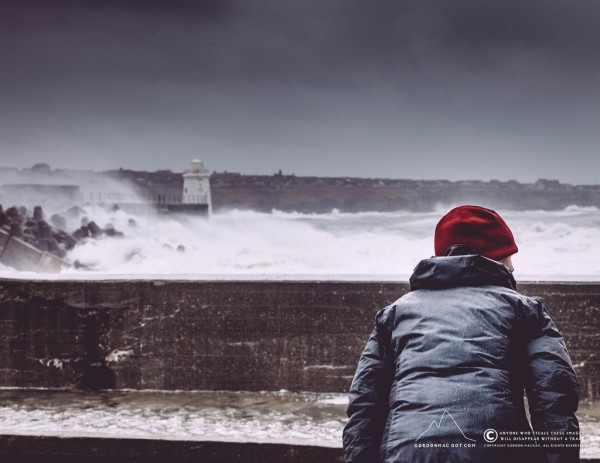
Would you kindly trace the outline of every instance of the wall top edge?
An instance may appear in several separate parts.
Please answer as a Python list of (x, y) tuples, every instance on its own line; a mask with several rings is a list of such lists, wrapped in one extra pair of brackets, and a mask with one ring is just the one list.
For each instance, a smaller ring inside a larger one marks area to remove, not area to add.
[[(408, 286), (408, 281), (400, 279), (394, 280), (339, 279), (297, 279), (293, 278), (287, 279), (248, 279), (244, 278), (234, 279), (216, 279), (154, 278), (104, 278), (100, 279), (60, 278), (56, 279), (52, 278), (14, 278), (0, 277), (0, 284), (21, 284), (25, 283), (32, 284), (146, 284), (160, 285), (177, 284), (268, 284), (272, 285), (283, 284), (350, 284), (373, 285), (393, 285)], [(572, 280), (517, 280), (517, 285), (538, 286), (575, 286), (600, 287), (600, 281)]]

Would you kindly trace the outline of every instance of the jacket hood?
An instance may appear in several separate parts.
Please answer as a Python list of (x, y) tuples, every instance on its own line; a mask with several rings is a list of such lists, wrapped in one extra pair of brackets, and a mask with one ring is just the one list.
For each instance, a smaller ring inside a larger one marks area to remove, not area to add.
[(439, 289), (463, 286), (476, 286), (489, 285), (500, 286), (516, 290), (516, 283), (513, 276), (504, 265), (498, 262), (476, 254), (463, 255), (440, 257), (434, 257), (422, 260), (416, 267), (410, 279), (411, 291), (421, 289)]

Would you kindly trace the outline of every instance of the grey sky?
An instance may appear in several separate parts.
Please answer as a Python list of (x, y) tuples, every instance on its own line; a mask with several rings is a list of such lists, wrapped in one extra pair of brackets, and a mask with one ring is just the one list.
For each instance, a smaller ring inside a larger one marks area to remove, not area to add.
[(543, 177), (574, 183), (599, 183), (600, 163), (600, 3), (596, 0), (411, 0), (222, 0), (194, 1), (172, 0), (52, 1), (0, 0), (0, 165), (23, 167), (46, 161), (54, 167), (163, 169), (182, 171), (193, 157), (202, 158), (209, 169), (269, 174), (277, 170), (304, 175), (469, 179), (516, 179), (527, 182)]

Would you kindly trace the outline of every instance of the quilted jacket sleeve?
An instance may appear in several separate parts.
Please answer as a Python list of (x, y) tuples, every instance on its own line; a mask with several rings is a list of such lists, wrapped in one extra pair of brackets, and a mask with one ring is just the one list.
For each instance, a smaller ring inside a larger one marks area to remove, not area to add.
[(343, 441), (345, 461), (349, 463), (373, 463), (378, 461), (379, 448), (388, 413), (388, 407), (389, 393), (393, 376), (394, 362), (391, 350), (390, 341), (394, 318), (394, 308), (385, 308), (377, 314), (375, 327), (368, 341), (360, 359), (350, 390), (347, 413), (349, 420), (344, 430)]
[[(535, 322), (527, 346), (527, 354), (528, 366), (526, 388), (532, 424), (534, 431), (558, 431), (579, 432), (579, 425), (575, 413), (578, 406), (579, 395), (578, 380), (562, 337), (541, 303), (536, 302), (536, 313)], [(578, 461), (579, 449), (556, 450), (548, 449), (546, 460), (553, 463)]]

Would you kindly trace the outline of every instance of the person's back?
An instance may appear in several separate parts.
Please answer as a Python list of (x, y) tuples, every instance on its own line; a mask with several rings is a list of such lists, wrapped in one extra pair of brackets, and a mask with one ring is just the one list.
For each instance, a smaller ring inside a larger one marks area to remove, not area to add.
[[(516, 457), (530, 462), (547, 460), (548, 452), (532, 446), (536, 442), (524, 438), (516, 447), (502, 447), (497, 439), (500, 434), (532, 438), (523, 403), (523, 390), (527, 390), (534, 430), (578, 431), (578, 425), (574, 413), (577, 407), (577, 381), (562, 339), (541, 304), (516, 292), (514, 280), (508, 268), (498, 262), (475, 253), (471, 246), (459, 245), (446, 248), (448, 256), (426, 259), (418, 265), (411, 279), (411, 292), (377, 314), (375, 329), (361, 358), (350, 392), (349, 421), (344, 432), (344, 449), (347, 462), (502, 461)], [(560, 451), (566, 461), (577, 461), (578, 451)], [(517, 251), (509, 242), (504, 252)]]

